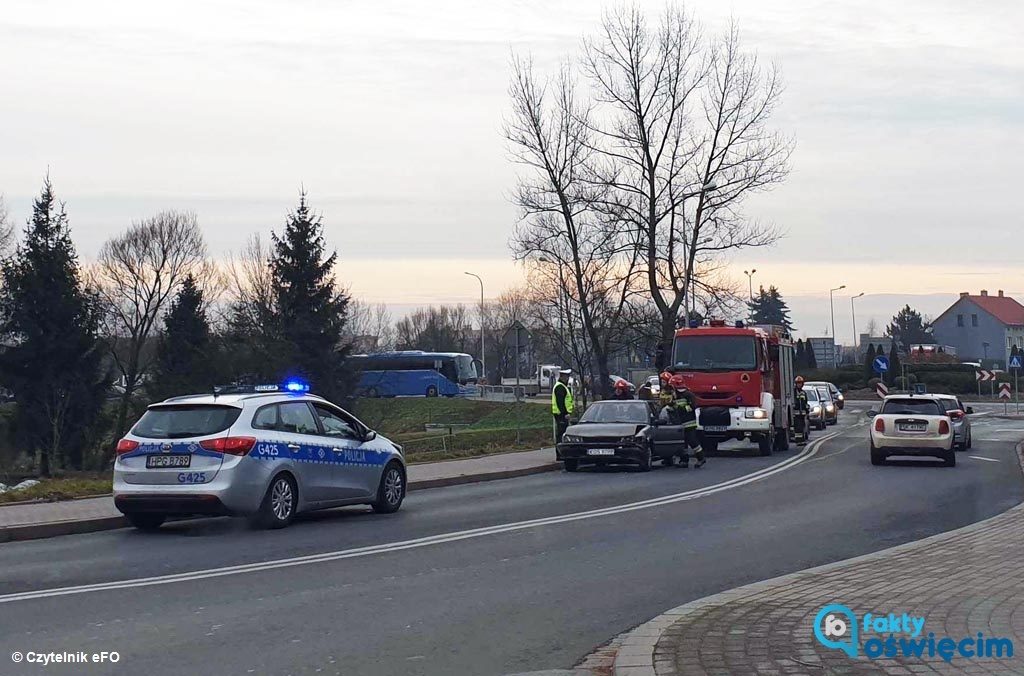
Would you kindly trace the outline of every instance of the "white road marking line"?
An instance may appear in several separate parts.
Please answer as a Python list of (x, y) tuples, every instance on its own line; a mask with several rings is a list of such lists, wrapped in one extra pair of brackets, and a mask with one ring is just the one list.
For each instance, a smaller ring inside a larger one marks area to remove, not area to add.
[(186, 582), (238, 574), (251, 573), (400, 551), (497, 534), (623, 513), (691, 500), (752, 483), (799, 465), (815, 455), (824, 442), (840, 434), (834, 432), (809, 443), (801, 453), (789, 459), (758, 471), (706, 487), (646, 500), (610, 507), (461, 531), (446, 533), (409, 540), (311, 555), (152, 577), (15, 593), (0, 596), (0, 603), (104, 591)]
[(971, 455), (967, 457), (969, 457), (975, 459), (986, 461), (995, 462), (1000, 462), (1000, 460), (981, 456), (977, 456)]

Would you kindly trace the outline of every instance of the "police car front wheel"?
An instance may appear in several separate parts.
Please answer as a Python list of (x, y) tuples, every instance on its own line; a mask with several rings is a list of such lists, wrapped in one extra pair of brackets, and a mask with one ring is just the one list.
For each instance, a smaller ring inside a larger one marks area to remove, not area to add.
[(392, 513), (398, 511), (404, 499), (406, 490), (404, 473), (398, 463), (391, 463), (385, 469), (381, 477), (376, 499), (371, 506), (376, 513)]
[(282, 528), (290, 524), (294, 516), (297, 503), (297, 490), (293, 479), (285, 474), (279, 474), (272, 481), (257, 512), (252, 519), (253, 526), (264, 528)]

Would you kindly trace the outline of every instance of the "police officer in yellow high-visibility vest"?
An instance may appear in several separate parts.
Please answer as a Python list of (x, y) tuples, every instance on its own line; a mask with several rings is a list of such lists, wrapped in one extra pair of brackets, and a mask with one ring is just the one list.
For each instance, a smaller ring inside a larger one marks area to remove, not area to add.
[(551, 411), (553, 416), (554, 438), (556, 444), (560, 442), (569, 424), (569, 419), (574, 411), (574, 402), (572, 392), (568, 384), (571, 373), (571, 369), (564, 369), (559, 371), (558, 379), (552, 389)]

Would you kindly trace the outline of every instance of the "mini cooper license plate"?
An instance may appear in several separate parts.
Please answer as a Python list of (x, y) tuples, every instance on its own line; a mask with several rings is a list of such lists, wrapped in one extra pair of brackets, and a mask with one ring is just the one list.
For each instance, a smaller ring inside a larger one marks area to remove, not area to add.
[(906, 424), (902, 424), (899, 426), (899, 430), (905, 432), (925, 432), (927, 429), (927, 423), (908, 423)]

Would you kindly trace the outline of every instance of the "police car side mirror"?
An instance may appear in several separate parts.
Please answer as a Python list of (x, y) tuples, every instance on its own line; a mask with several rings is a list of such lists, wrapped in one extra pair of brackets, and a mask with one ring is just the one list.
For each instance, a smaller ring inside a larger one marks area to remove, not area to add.
[(968, 406), (965, 411), (966, 415), (970, 415), (974, 413), (974, 409), (972, 407)]
[(363, 437), (363, 441), (368, 442), (373, 440), (377, 438), (377, 433), (373, 430), (367, 430)]

